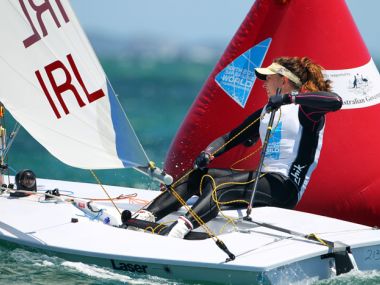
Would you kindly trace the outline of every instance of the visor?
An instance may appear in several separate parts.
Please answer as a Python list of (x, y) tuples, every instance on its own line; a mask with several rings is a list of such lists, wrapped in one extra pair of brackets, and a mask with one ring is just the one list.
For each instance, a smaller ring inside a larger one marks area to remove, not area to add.
[(286, 77), (298, 86), (302, 86), (301, 80), (294, 74), (286, 68), (281, 65), (277, 63), (272, 63), (271, 65), (265, 68), (255, 68), (255, 73), (257, 77), (261, 80), (266, 80), (266, 76), (269, 75), (279, 74)]

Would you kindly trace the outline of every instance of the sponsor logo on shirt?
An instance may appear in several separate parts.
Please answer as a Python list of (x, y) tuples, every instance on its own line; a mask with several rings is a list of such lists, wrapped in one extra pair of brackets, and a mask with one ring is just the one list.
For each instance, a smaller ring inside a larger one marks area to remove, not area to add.
[(271, 135), (269, 139), (267, 148), (266, 152), (265, 157), (271, 159), (278, 160), (280, 156), (280, 143), (282, 136), (281, 137), (282, 131), (282, 122), (279, 122), (276, 127), (272, 130)]
[(290, 177), (299, 187), (302, 183), (303, 179), (305, 175), (304, 174), (307, 165), (295, 164), (293, 164), (290, 170)]

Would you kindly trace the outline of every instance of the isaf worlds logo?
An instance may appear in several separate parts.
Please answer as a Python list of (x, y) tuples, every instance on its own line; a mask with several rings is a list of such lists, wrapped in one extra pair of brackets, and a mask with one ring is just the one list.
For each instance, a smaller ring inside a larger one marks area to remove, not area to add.
[(271, 42), (271, 38), (268, 38), (245, 52), (235, 59), (221, 71), (215, 78), (216, 82), (226, 93), (229, 96), (243, 108), (245, 107), (256, 79), (254, 69), (261, 66)]

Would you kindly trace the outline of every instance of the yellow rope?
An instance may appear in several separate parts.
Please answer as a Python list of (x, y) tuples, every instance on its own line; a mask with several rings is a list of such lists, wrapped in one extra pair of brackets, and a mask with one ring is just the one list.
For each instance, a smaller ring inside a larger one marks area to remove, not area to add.
[(263, 148), (261, 147), (263, 146), (260, 146), (251, 153), (239, 160), (233, 163), (230, 167), (231, 170), (242, 171), (246, 170), (244, 169), (234, 168), (234, 166), (243, 161), (254, 155)]
[[(218, 208), (219, 212), (226, 218), (227, 222), (225, 226), (224, 225), (222, 229), (228, 224), (230, 223), (236, 226), (233, 219), (224, 215), (221, 210), (220, 205), (225, 205), (235, 203), (248, 203), (244, 200), (235, 200), (231, 201), (223, 202), (218, 201), (216, 193), (217, 189), (223, 186), (228, 185), (245, 185), (254, 182), (255, 179), (245, 182), (226, 182), (221, 184), (217, 186), (213, 177), (209, 175), (204, 175), (201, 180), (200, 185), (200, 194), (202, 191), (202, 187), (203, 181), (205, 177), (209, 177), (211, 179), (213, 188), (212, 198)], [(170, 190), (173, 195), (186, 209), (189, 213), (211, 238), (219, 240), (216, 236), (200, 217), (199, 217), (175, 190), (174, 187), (192, 173), (195, 169), (191, 169), (182, 176), (170, 186)], [(250, 127), (257, 122), (263, 118), (265, 114), (264, 114), (252, 122), (212, 153), (211, 155), (215, 155), (219, 151), (235, 139)], [(121, 215), (120, 211), (98, 178), (93, 170), (90, 171), (102, 189), (119, 213)], [(250, 157), (258, 152), (262, 148), (260, 147), (254, 151), (254, 152), (232, 164), (231, 168), (238, 163)], [(154, 228), (152, 227), (147, 227), (144, 231), (151, 230), (153, 234), (161, 224), (160, 224)], [(263, 176), (261, 174), (260, 178)]]
[[(202, 176), (200, 183), (200, 194), (202, 194), (203, 184), (203, 180), (206, 178), (210, 178), (213, 189), (212, 192), (212, 198), (217, 207), (219, 212), (227, 221), (225, 225), (221, 229), (220, 233), (222, 233), (225, 227), (229, 224), (231, 224), (236, 228), (235, 220), (238, 220), (232, 218), (225, 215), (221, 209), (221, 205), (226, 205), (230, 204), (239, 203), (250, 204), (244, 200), (235, 200), (223, 202), (220, 202), (215, 192), (222, 187), (228, 185), (246, 185), (254, 182), (256, 180), (254, 179), (244, 182), (226, 182), (216, 185), (214, 178), (210, 175), (206, 175)], [(265, 114), (254, 121), (232, 138), (214, 152), (212, 153), (214, 154), (225, 146), (237, 137), (260, 119), (266, 115)], [(239, 171), (245, 169), (234, 169), (233, 166), (246, 159), (252, 156), (262, 149), (262, 145), (253, 152), (241, 159), (232, 164), (230, 168), (231, 170), (235, 170)], [(276, 124), (273, 130), (277, 128), (282, 114), (279, 108), (280, 114)], [(265, 173), (261, 174), (259, 178), (261, 178), (266, 175)], [(274, 135), (272, 131), (271, 136)]]
[[(239, 171), (243, 171), (246, 169), (242, 169), (234, 168), (234, 166), (242, 161), (243, 161), (254, 155), (259, 151), (262, 149), (262, 145), (256, 149), (251, 153), (239, 160), (235, 162), (231, 165), (230, 169)], [(276, 124), (274, 128), (273, 127), (274, 131), (278, 126), (282, 113), (280, 108), (279, 111), (280, 115), (279, 116)], [(270, 136), (271, 138), (273, 135), (273, 131)], [(262, 116), (261, 116), (260, 119), (264, 117)]]
[(204, 222), (191, 208), (174, 189), (169, 186), (171, 188), (171, 192), (181, 204), (181, 205), (185, 207), (188, 212), (205, 231), (210, 237), (211, 238), (215, 240), (219, 240), (216, 236), (211, 230)]
[(239, 136), (250, 127), (257, 122), (262, 119), (265, 115), (265, 114), (259, 117), (248, 125), (234, 136), (226, 142), (215, 151), (211, 154), (213, 155), (222, 149), (231, 142)]
[[(176, 185), (177, 185), (192, 173), (195, 169), (191, 169), (182, 176), (170, 186), (170, 190), (173, 195), (196, 221), (200, 226), (204, 228), (205, 232), (212, 238), (218, 239), (205, 223), (191, 208), (174, 189)], [(244, 200), (235, 200), (226, 202), (222, 202), (218, 201), (216, 193), (217, 189), (222, 186), (230, 184), (241, 185), (252, 183), (256, 179), (246, 182), (226, 182), (216, 186), (213, 178), (209, 175), (205, 175), (201, 177), (200, 188), (200, 195), (202, 191), (202, 185), (204, 177), (209, 177), (213, 184), (213, 191), (212, 196), (213, 200), (216, 204), (220, 213), (227, 221), (226, 226), (229, 222), (236, 226), (233, 219), (224, 215), (221, 210), (220, 205), (230, 204), (239, 202), (249, 204)], [(262, 119), (265, 115), (265, 114), (256, 119), (235, 135), (216, 150), (210, 155), (214, 155), (239, 136), (250, 127), (257, 122)], [(234, 163), (231, 167), (253, 155), (257, 153), (262, 147), (260, 147), (254, 151), (254, 152), (247, 156)], [(281, 117), (281, 108), (280, 111), (280, 115), (275, 128), (277, 128), (279, 122)], [(264, 173), (260, 178), (265, 175)]]
[[(230, 139), (221, 146), (211, 154), (212, 156), (231, 142), (235, 139), (241, 134), (254, 124), (260, 120), (266, 115), (264, 114), (252, 122), (237, 134)], [(180, 182), (190, 175), (194, 170), (195, 169), (191, 169), (187, 172), (171, 185), (171, 189), (172, 188), (174, 192), (174, 190), (173, 188)]]
[(323, 245), (329, 247), (329, 246), (325, 241), (318, 237), (315, 233), (312, 233), (308, 235), (307, 234), (307, 238), (312, 238), (316, 240)]
[[(221, 229), (224, 229), (227, 224), (231, 224), (235, 227), (236, 227), (235, 220), (237, 220), (237, 217), (236, 219), (229, 217), (222, 212), (221, 206), (224, 205), (239, 203), (250, 204), (245, 200), (240, 199), (223, 202), (219, 201), (216, 193), (222, 187), (228, 185), (246, 185), (254, 182), (256, 180), (254, 179), (244, 182), (225, 182), (218, 185), (216, 185), (215, 180), (211, 175), (207, 174), (203, 176), (202, 177), (200, 184), (200, 191), (204, 188), (202, 187), (203, 183), (204, 178), (210, 178), (213, 189), (212, 192), (212, 198), (217, 207), (220, 214), (227, 220), (226, 225)], [(261, 178), (266, 175), (265, 173), (261, 174), (259, 178)]]
[(121, 216), (121, 213), (119, 209), (111, 197), (103, 186), (101, 182), (93, 170), (90, 169), (91, 174), (92, 174), (97, 182), (100, 186), (104, 192), (108, 197), (111, 202)]

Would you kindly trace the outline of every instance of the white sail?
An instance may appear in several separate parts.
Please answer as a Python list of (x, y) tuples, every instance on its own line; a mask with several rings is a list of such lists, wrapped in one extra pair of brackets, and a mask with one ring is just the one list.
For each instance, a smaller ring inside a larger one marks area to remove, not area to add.
[(27, 1), (1, 0), (0, 5), (0, 35), (1, 39), (0, 50), (0, 100), (20, 124), (53, 155), (65, 163), (75, 167), (97, 169), (132, 167), (147, 165), (148, 159), (108, 81), (104, 72), (68, 1), (62, 0)]

